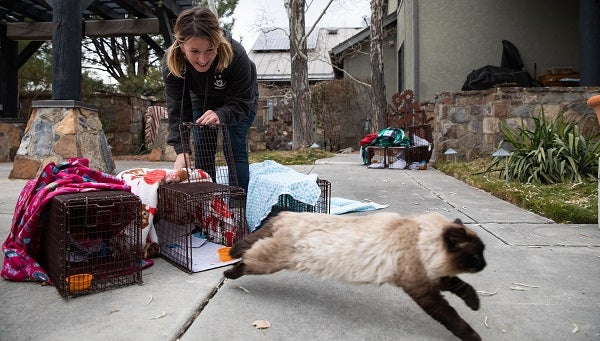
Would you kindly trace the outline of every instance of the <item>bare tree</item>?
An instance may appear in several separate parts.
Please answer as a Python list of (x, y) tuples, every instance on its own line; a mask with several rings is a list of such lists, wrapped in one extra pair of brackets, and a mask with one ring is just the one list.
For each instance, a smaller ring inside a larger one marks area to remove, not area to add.
[(372, 110), (373, 118), (372, 122), (374, 126), (372, 131), (378, 131), (385, 127), (386, 123), (386, 111), (387, 105), (385, 95), (385, 87), (383, 75), (383, 70), (384, 66), (382, 49), (383, 43), (383, 22), (384, 0), (370, 0), (371, 10), (370, 52), (371, 68), (371, 86)]
[(148, 76), (150, 70), (152, 66), (160, 57), (155, 54), (149, 49), (148, 45), (144, 40), (137, 37), (127, 36), (129, 37), (120, 37), (98, 38), (88, 39), (82, 46), (84, 51), (83, 60), (88, 64), (87, 69), (91, 69), (100, 70), (107, 73), (119, 83), (120, 90), (133, 93), (149, 91), (152, 86)]
[(305, 0), (285, 0), (284, 4), (289, 18), (290, 40), (291, 74), (292, 112), (293, 143), (292, 148), (296, 149), (310, 147), (314, 142), (316, 137), (315, 133), (313, 116), (310, 99), (311, 100), (308, 76), (307, 38), (312, 32), (321, 18), (334, 0), (329, 0), (327, 5), (307, 34), (305, 30), (305, 10), (306, 4)]

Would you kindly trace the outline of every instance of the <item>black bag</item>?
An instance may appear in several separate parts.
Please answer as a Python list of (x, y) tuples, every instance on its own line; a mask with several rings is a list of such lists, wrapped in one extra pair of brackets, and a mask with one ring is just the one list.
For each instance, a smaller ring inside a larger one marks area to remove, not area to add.
[(505, 87), (532, 87), (533, 86), (532, 78), (527, 71), (501, 67), (497, 66), (488, 65), (473, 71), (468, 76), (462, 87), (461, 91), (472, 90), (482, 90), (491, 88), (504, 86)]
[(506, 40), (502, 40), (503, 50), (501, 61), (501, 66), (496, 66), (488, 65), (472, 71), (468, 76), (461, 89), (462, 91), (471, 90), (482, 90), (500, 86), (511, 87), (532, 87), (541, 86), (525, 69), (518, 50), (514, 44)]
[(514, 44), (506, 40), (502, 40), (503, 47), (503, 51), (501, 61), (501, 67), (514, 69), (517, 70), (524, 70), (524, 65), (521, 58), (518, 50)]

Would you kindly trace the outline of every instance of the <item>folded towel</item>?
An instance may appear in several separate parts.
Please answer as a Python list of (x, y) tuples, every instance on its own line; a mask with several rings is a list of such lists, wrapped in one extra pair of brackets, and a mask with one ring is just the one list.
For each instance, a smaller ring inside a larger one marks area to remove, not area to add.
[(382, 209), (390, 206), (386, 204), (380, 204), (373, 202), (362, 202), (336, 197), (332, 197), (330, 204), (331, 204), (330, 211), (331, 214), (335, 214), (337, 215), (352, 212), (358, 212), (365, 211)]
[(250, 178), (247, 196), (246, 217), (250, 232), (253, 232), (270, 213), (273, 205), (277, 204), (280, 195), (287, 194), (299, 201), (314, 206), (318, 201), (321, 191), (317, 183), (318, 178), (316, 174), (305, 175), (271, 160), (267, 160), (259, 163), (254, 163), (250, 165)]

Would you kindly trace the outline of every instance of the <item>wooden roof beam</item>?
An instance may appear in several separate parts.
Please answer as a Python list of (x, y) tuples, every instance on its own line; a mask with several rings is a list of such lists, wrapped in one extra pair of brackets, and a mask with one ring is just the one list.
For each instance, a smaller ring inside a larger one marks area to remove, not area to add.
[[(160, 27), (158, 18), (144, 18), (142, 19), (124, 19), (102, 20), (88, 20), (84, 22), (83, 35), (93, 38), (98, 37), (123, 36), (153, 34), (160, 34)], [(6, 24), (7, 30), (7, 38), (13, 40), (32, 40), (43, 41), (52, 40), (52, 22), (11, 22)]]

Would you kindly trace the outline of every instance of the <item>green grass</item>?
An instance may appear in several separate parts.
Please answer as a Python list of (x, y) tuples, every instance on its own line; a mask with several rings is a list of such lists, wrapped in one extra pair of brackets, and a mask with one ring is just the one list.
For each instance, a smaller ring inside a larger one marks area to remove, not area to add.
[(483, 172), (490, 162), (490, 159), (479, 159), (469, 162), (435, 162), (431, 166), (472, 186), (483, 190), (499, 198), (559, 223), (588, 224), (596, 224), (598, 220), (598, 182), (582, 183), (573, 183), (546, 185), (536, 185), (513, 182), (506, 183), (504, 178), (494, 174), (488, 175), (476, 173)]
[(249, 162), (252, 163), (261, 162), (267, 160), (272, 160), (283, 165), (299, 165), (314, 164), (315, 160), (319, 159), (332, 157), (334, 153), (324, 151), (316, 149), (301, 149), (303, 150), (285, 151), (269, 151), (251, 152), (249, 155)]

